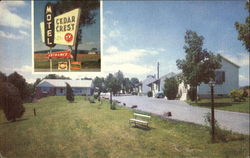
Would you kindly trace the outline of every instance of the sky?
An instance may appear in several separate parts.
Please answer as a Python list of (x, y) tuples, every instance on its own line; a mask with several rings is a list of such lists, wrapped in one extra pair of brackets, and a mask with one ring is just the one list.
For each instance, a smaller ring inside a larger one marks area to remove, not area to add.
[[(176, 60), (185, 58), (185, 53), (183, 47), (185, 45), (184, 38), (186, 30), (191, 30), (196, 32), (204, 37), (204, 43), (203, 48), (215, 53), (219, 53), (228, 59), (240, 66), (239, 73), (239, 86), (249, 85), (249, 53), (237, 38), (238, 34), (234, 26), (236, 21), (244, 24), (248, 12), (244, 9), (245, 1), (149, 1), (103, 1), (103, 15), (102, 22), (103, 30), (102, 39), (103, 43), (101, 72), (87, 72), (64, 74), (63, 75), (73, 78), (93, 77), (97, 76), (104, 77), (109, 73), (113, 73), (121, 70), (126, 77), (136, 77), (143, 81), (147, 75), (156, 74), (157, 62), (160, 62), (160, 77), (170, 72), (181, 72), (176, 66)], [(34, 82), (36, 78), (45, 76), (45, 74), (32, 74), (31, 25), (31, 3), (27, 1), (19, 1), (9, 2), (2, 1), (0, 4), (1, 15), (0, 16), (0, 70), (7, 74), (17, 71), (25, 77), (28, 82)]]

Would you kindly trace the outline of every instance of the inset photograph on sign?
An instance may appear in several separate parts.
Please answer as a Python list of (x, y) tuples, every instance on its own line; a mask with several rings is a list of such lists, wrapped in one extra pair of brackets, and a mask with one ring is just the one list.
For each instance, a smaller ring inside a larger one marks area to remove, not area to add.
[(100, 1), (96, 0), (88, 1), (90, 0), (74, 1), (53, 0), (49, 1), (34, 1), (33, 4), (33, 64), (34, 72), (97, 72), (101, 71), (101, 58), (100, 21)]

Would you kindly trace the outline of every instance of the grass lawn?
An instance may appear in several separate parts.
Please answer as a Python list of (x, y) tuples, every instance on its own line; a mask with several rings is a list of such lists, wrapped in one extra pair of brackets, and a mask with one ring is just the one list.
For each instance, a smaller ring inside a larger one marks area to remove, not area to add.
[[(85, 60), (81, 60), (82, 64), (81, 67), (82, 65), (82, 69), (93, 68), (100, 68), (100, 63), (98, 61), (91, 59), (83, 59)], [(50, 65), (49, 59), (48, 61), (35, 61), (34, 64), (35, 69), (49, 69)], [(59, 68), (58, 67), (58, 62), (65, 62), (68, 60), (53, 60), (52, 64), (52, 68), (55, 69)]]
[[(214, 100), (215, 104), (215, 109), (230, 111), (237, 112), (250, 113), (250, 99), (249, 97), (243, 102), (233, 102), (231, 98), (218, 98)], [(191, 105), (197, 106), (210, 108), (211, 104), (211, 99), (202, 99), (196, 103), (191, 101), (186, 102), (189, 103)]]
[[(147, 130), (139, 128), (130, 127), (127, 120), (133, 116), (133, 111), (122, 107), (117, 107), (117, 110), (110, 110), (107, 100), (101, 106), (97, 103), (91, 104), (80, 97), (76, 97), (75, 103), (68, 103), (64, 97), (49, 97), (40, 100), (34, 103), (25, 104), (26, 112), (21, 120), (14, 122), (7, 122), (2, 111), (0, 111), (0, 152), (2, 156), (9, 158), (52, 158), (59, 157), (104, 158), (108, 157), (117, 158), (147, 158), (184, 157), (199, 157), (203, 158), (226, 157), (235, 157), (244, 158), (249, 155), (249, 136), (234, 134), (230, 135), (231, 140), (227, 142), (223, 142), (212, 144), (210, 142), (210, 136), (207, 128), (203, 126), (165, 120), (160, 119), (154, 116), (150, 125), (151, 129)], [(36, 108), (37, 116), (33, 117), (33, 108)]]

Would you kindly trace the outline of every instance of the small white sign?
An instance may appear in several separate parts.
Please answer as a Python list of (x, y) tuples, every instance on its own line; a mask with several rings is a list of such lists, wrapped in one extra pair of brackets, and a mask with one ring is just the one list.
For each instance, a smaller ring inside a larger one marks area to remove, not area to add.
[(41, 34), (42, 42), (45, 43), (44, 29), (44, 22), (41, 22), (40, 25)]

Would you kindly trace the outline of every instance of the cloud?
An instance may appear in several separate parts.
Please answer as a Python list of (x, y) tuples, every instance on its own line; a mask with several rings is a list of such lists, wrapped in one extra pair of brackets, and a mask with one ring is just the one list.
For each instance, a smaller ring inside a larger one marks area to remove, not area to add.
[(147, 55), (157, 55), (159, 52), (155, 50), (139, 49), (132, 49), (124, 51), (125, 50), (120, 50), (115, 46), (110, 46), (107, 50), (106, 48), (105, 54), (106, 54), (103, 58), (104, 62), (107, 63), (126, 63), (139, 61), (142, 58)]
[(5, 2), (1, 2), (0, 8), (1, 12), (0, 17), (0, 25), (9, 27), (18, 28), (22, 28), (20, 27), (26, 28), (30, 26), (31, 22), (28, 20), (27, 20), (12, 12), (14, 6), (15, 7), (16, 7), (24, 5), (24, 2), (22, 1), (14, 1), (16, 2), (8, 1), (9, 2), (3, 1)]
[(118, 30), (113, 30), (111, 31), (110, 31), (108, 35), (110, 36), (108, 37), (114, 38), (112, 37), (117, 37), (121, 36), (121, 32)]
[(20, 30), (19, 31), (20, 34), (25, 36), (29, 36), (29, 34), (27, 32)]
[(22, 39), (26, 36), (26, 37), (30, 35), (26, 32), (21, 30), (19, 30), (19, 34), (14, 34), (6, 32), (0, 30), (0, 37), (4, 38), (17, 40)]
[(7, 5), (8, 6), (24, 6), (25, 4), (25, 2), (20, 0), (21, 1), (14, 1), (4, 0), (0, 3)]
[(146, 74), (149, 74), (153, 72), (154, 68), (151, 66), (146, 65), (142, 65), (130, 63), (126, 63), (122, 64), (109, 64), (104, 66), (103, 69), (104, 67), (104, 72), (111, 73), (117, 72), (118, 70), (122, 71), (125, 75), (130, 76)]
[(114, 13), (111, 11), (105, 11), (105, 14), (108, 15), (112, 15)]
[(240, 86), (250, 85), (249, 84), (249, 76), (239, 75), (239, 82)]
[(249, 82), (249, 77), (247, 77), (243, 75), (239, 75), (239, 78), (240, 82)]
[(147, 64), (143, 64), (139, 63), (144, 59), (142, 58), (155, 55), (159, 53), (157, 50), (147, 49), (136, 49), (122, 50), (117, 47), (113, 45), (109, 47), (104, 51), (104, 55), (105, 54), (102, 58), (102, 71), (104, 74), (113, 73), (117, 72), (119, 70), (123, 72), (125, 76), (130, 77), (137, 77), (141, 76), (141, 77), (145, 76), (154, 72), (155, 67), (150, 64), (146, 63)]
[(6, 33), (2, 31), (0, 31), (0, 37), (11, 39), (17, 40), (22, 38), (20, 37), (22, 36), (14, 35), (16, 34)]
[(223, 51), (219, 51), (222, 56), (223, 56), (234, 63), (238, 65), (243, 67), (244, 66), (249, 66), (249, 53), (237, 53), (234, 55), (227, 54)]

